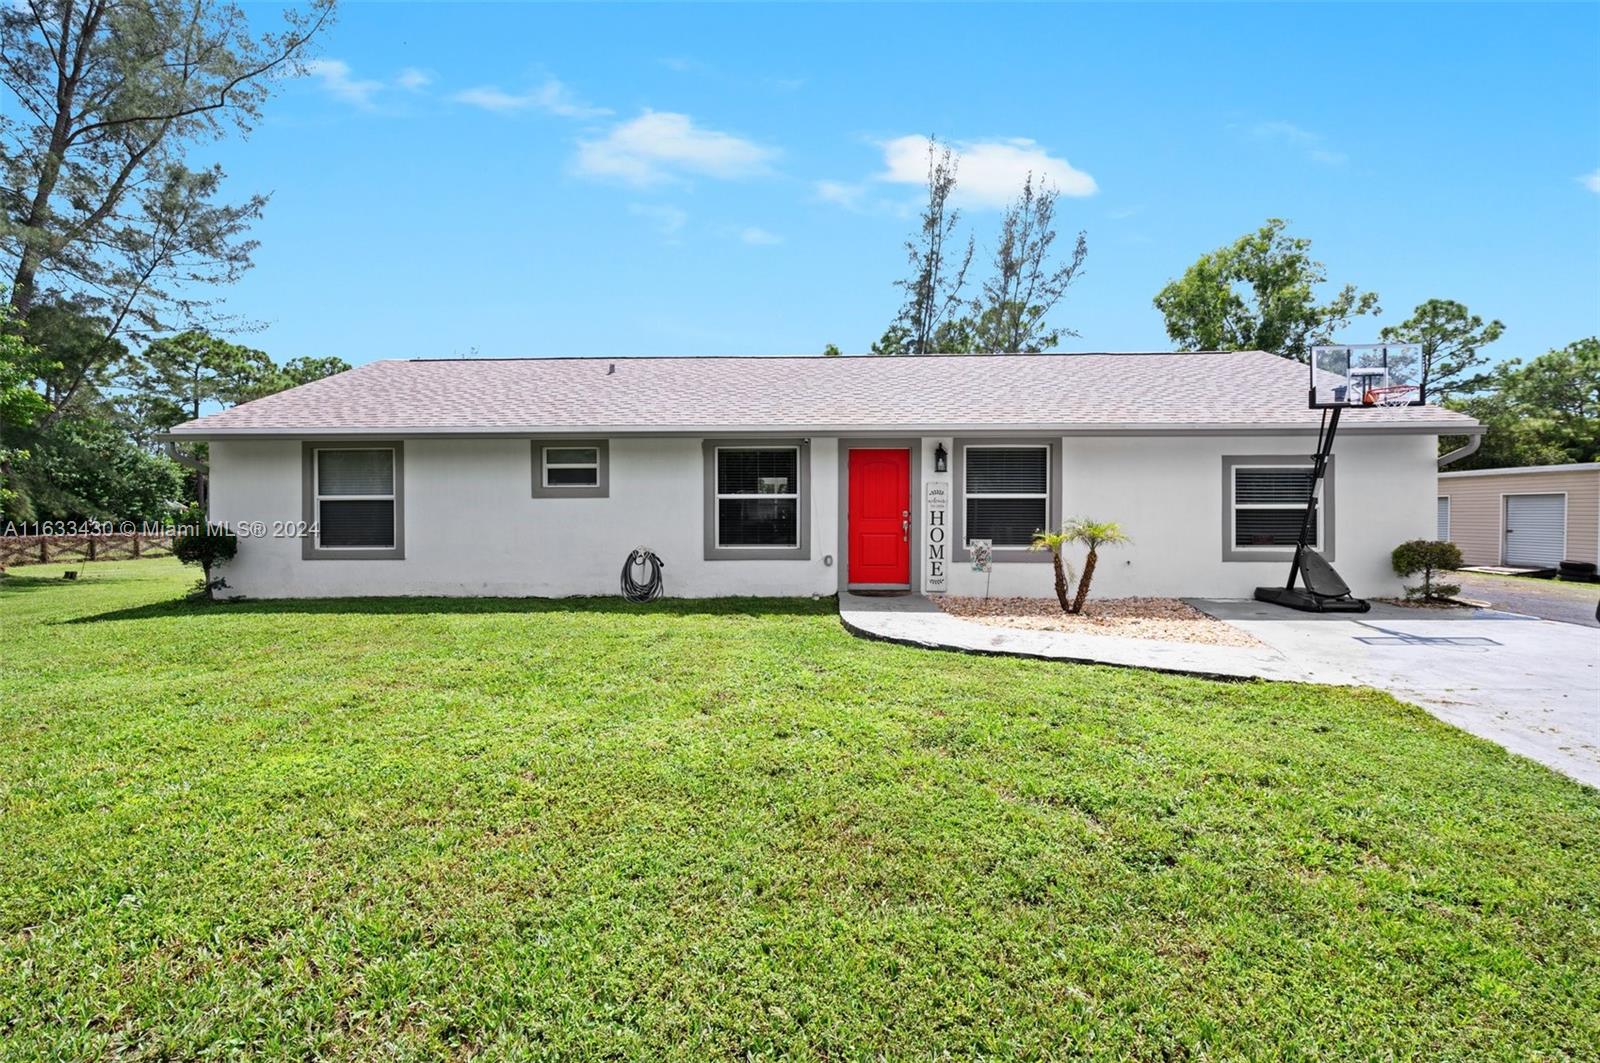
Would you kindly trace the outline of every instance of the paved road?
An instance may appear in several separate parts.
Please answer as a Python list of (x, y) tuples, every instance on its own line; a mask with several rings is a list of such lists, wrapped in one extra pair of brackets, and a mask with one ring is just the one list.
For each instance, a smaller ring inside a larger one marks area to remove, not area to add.
[(1596, 607), (1600, 600), (1600, 584), (1578, 584), (1476, 573), (1462, 572), (1449, 577), (1452, 581), (1461, 583), (1464, 598), (1487, 602), (1495, 609), (1535, 616), (1545, 619), (1600, 628), (1600, 620), (1596, 620)]

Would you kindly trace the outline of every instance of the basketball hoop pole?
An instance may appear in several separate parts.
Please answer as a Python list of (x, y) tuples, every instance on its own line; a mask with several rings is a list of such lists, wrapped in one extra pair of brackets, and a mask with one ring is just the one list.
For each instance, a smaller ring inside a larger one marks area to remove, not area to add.
[(1302, 554), (1309, 544), (1309, 538), (1314, 527), (1318, 490), (1325, 473), (1342, 411), (1340, 407), (1334, 407), (1331, 412), (1324, 410), (1319, 432), (1316, 452), (1313, 456), (1313, 464), (1309, 487), (1307, 506), (1295, 549), (1285, 590), (1292, 592), (1301, 573)]

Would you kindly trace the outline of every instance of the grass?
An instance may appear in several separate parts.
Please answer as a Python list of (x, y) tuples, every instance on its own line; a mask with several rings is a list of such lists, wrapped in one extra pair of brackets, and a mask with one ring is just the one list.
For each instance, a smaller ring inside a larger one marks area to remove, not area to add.
[(0, 585), (4, 657), (0, 728), (0, 1053), (7, 1058), (746, 1058), (1591, 1057), (1600, 1052), (1600, 795), (1375, 692), (1270, 684), (1226, 684), (1130, 671), (934, 653), (849, 638), (825, 601), (666, 602), (642, 610), (612, 601), (336, 601), (192, 606), (179, 599), (195, 577), (167, 560), (89, 565), (78, 585), (54, 579), (59, 568), (22, 568)]

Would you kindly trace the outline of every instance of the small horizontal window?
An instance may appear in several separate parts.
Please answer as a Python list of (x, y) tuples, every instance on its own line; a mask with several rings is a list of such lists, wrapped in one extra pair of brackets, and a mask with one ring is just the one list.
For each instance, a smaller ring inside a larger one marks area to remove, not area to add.
[(599, 452), (597, 448), (589, 447), (577, 448), (546, 447), (543, 452), (544, 484), (551, 487), (596, 486), (599, 481)]
[(609, 487), (607, 473), (608, 441), (543, 441), (535, 440), (532, 447), (533, 465), (533, 496), (537, 498), (602, 498), (607, 496)]

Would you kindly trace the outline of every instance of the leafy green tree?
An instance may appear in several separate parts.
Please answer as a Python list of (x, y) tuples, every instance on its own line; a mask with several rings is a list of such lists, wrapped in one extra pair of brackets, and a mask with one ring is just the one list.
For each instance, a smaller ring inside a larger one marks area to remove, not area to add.
[(1168, 336), (1184, 350), (1267, 350), (1305, 362), (1312, 346), (1327, 342), (1355, 316), (1379, 312), (1378, 295), (1347, 284), (1328, 302), (1319, 304), (1315, 290), (1328, 280), (1324, 264), (1310, 257), (1311, 241), (1286, 234), (1286, 221), (1274, 218), (1254, 233), (1243, 236), (1230, 245), (1204, 255), (1154, 297), (1154, 306), (1164, 315)]
[(28, 457), (28, 451), (21, 446), (21, 437), (30, 431), (49, 410), (48, 400), (34, 387), (34, 383), (59, 367), (47, 361), (38, 348), (27, 340), (21, 330), (11, 325), (11, 312), (9, 306), (0, 306), (0, 512), (9, 511), (19, 497), (12, 485), (14, 462)]
[(256, 375), (248, 376), (228, 395), (222, 395), (218, 400), (229, 403), (247, 402), (316, 381), (323, 378), (350, 372), (350, 363), (338, 357), (325, 357), (325, 359), (291, 359), (281, 365), (274, 365), (269, 361)]
[(888, 355), (937, 353), (942, 345), (957, 342), (961, 333), (946, 329), (964, 303), (962, 294), (976, 246), (970, 237), (963, 248), (955, 236), (961, 213), (949, 203), (956, 184), (957, 158), (950, 148), (930, 138), (927, 189), (928, 200), (920, 217), (918, 229), (905, 244), (910, 272), (909, 276), (894, 283), (905, 292), (905, 300), (894, 324), (872, 348), (873, 353)]
[(237, 556), (238, 537), (223, 524), (206, 521), (197, 507), (183, 522), (182, 529), (173, 539), (173, 553), (183, 564), (196, 564), (202, 566), (203, 574), (199, 590), (207, 600), (215, 600), (216, 591), (228, 586), (225, 579), (212, 577), (214, 568)]
[(201, 293), (235, 279), (249, 264), (253, 244), (245, 235), (266, 201), (258, 195), (233, 205), (218, 201), (224, 174), (219, 168), (187, 165), (192, 149), (233, 129), (249, 131), (276, 79), (298, 71), (308, 44), (332, 14), (331, 0), (312, 0), (308, 10), (289, 10), (281, 30), (257, 34), (243, 8), (226, 0), (20, 0), (0, 8), (0, 82), (12, 96), (0, 142), (0, 163), (7, 191), (0, 215), (0, 247), (10, 263), (9, 303), (20, 319), (45, 302), (67, 302), (103, 325), (102, 342), (66, 372), (44, 421), (62, 417), (75, 397), (118, 357), (115, 344), (122, 335), (138, 340), (199, 321), (212, 306)]
[(823, 357), (842, 357), (842, 350), (834, 343), (827, 343), (822, 353)]
[(1391, 559), (1394, 572), (1403, 579), (1421, 573), (1422, 581), (1421, 586), (1405, 588), (1406, 598), (1419, 601), (1432, 601), (1452, 598), (1461, 592), (1460, 585), (1436, 582), (1438, 572), (1458, 570), (1464, 564), (1460, 548), (1455, 543), (1429, 540), (1411, 540), (1402, 544), (1392, 552)]
[(1056, 238), (1054, 211), (1059, 192), (1051, 188), (1037, 187), (1029, 173), (1019, 196), (1005, 211), (993, 259), (993, 275), (982, 284), (982, 297), (972, 303), (972, 344), (968, 348), (990, 353), (1036, 353), (1054, 348), (1063, 337), (1078, 334), (1062, 326), (1051, 326), (1047, 319), (1077, 277), (1087, 255), (1086, 235), (1081, 231), (1066, 262), (1056, 262), (1052, 254)]
[[(1450, 467), (1462, 470), (1600, 461), (1600, 338), (1589, 337), (1527, 361), (1513, 360), (1496, 366), (1480, 393), (1446, 403), (1449, 407), (1477, 418), (1486, 428), (1478, 451)], [(1459, 446), (1463, 439), (1441, 439), (1442, 451)]]
[(1540, 426), (1545, 438), (1565, 452), (1567, 462), (1600, 461), (1600, 337), (1589, 337), (1535, 358), (1508, 371), (1504, 386), (1513, 403)]
[(158, 520), (168, 516), (184, 497), (184, 473), (174, 461), (138, 446), (104, 406), (82, 403), (71, 417), (40, 424), (36, 432), (28, 436), (25, 451), (13, 459), (12, 495), (5, 504), (6, 518), (17, 521)]
[[(1471, 398), (1452, 400), (1446, 406), (1473, 417), (1484, 426), (1478, 451), (1449, 465), (1451, 471), (1478, 469), (1520, 467), (1567, 463), (1567, 453), (1547, 438), (1541, 425), (1526, 419), (1520, 409), (1503, 392), (1488, 392)], [(1446, 453), (1463, 445), (1467, 440), (1463, 437), (1440, 437), (1440, 453)]]
[(1485, 375), (1479, 371), (1489, 360), (1480, 350), (1503, 336), (1504, 326), (1498, 319), (1487, 322), (1460, 303), (1452, 300), (1430, 299), (1419, 305), (1405, 322), (1381, 329), (1380, 338), (1386, 341), (1417, 344), (1428, 383), (1429, 399), (1442, 401), (1454, 395), (1476, 391), (1487, 381)]
[(199, 417), (207, 403), (235, 404), (254, 392), (278, 371), (264, 352), (226, 341), (199, 331), (190, 331), (151, 342), (135, 360), (127, 385), (148, 400), (151, 422), (162, 429)]

